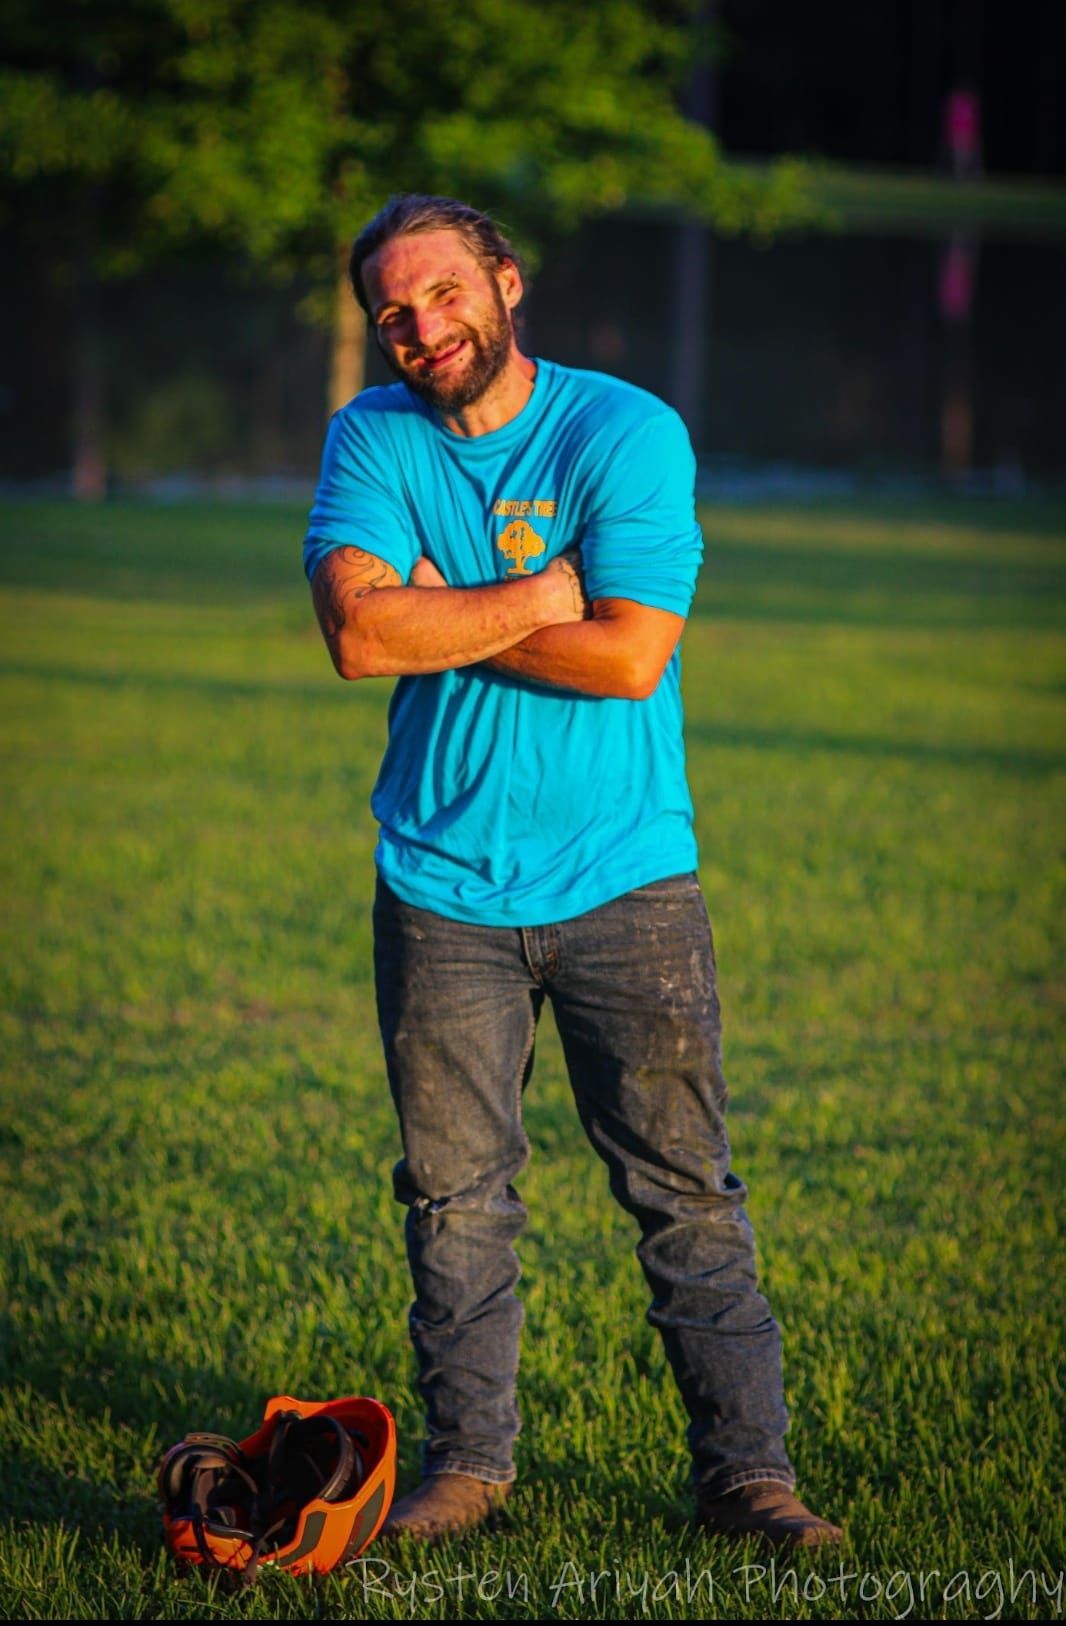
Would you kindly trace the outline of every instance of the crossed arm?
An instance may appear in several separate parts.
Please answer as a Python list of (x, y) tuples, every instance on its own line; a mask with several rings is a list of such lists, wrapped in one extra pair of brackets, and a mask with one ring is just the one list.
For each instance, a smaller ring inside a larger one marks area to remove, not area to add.
[(587, 602), (573, 555), (559, 555), (542, 571), (522, 581), (509, 581), (476, 588), (451, 588), (428, 558), (417, 561), (407, 587), (393, 568), (371, 553), (348, 545), (331, 551), (317, 568), (312, 583), (313, 603), (337, 672), (346, 679), (436, 672), (482, 662), (528, 680), (592, 695), (645, 699), (655, 690), (683, 629), (683, 617), (618, 598)]

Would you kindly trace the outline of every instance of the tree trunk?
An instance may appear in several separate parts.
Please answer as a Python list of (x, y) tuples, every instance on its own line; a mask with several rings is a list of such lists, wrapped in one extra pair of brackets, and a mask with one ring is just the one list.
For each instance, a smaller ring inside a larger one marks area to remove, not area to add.
[(328, 408), (331, 414), (347, 404), (364, 387), (365, 373), (366, 322), (364, 315), (353, 294), (347, 270), (348, 248), (342, 250), (335, 288)]
[(944, 245), (941, 258), (939, 304), (945, 331), (944, 371), (941, 402), (941, 470), (950, 479), (963, 478), (973, 466), (975, 422), (974, 325), (978, 255), (978, 240), (967, 233), (957, 231)]
[(89, 196), (78, 211), (76, 224), (77, 240), (75, 250), (72, 441), (72, 489), (78, 501), (100, 501), (106, 494), (106, 471), (104, 445), (103, 339), (101, 329), (100, 290), (93, 262), (96, 223), (95, 196)]

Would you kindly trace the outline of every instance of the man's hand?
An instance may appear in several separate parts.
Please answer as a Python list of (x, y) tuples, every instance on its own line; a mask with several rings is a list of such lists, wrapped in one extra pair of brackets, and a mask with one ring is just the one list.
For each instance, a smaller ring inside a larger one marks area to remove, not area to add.
[(592, 611), (585, 592), (581, 566), (580, 547), (573, 546), (554, 558), (545, 568), (544, 574), (558, 577), (559, 591), (564, 603), (565, 613), (559, 615), (558, 622), (564, 624), (591, 618)]
[(410, 576), (408, 585), (416, 587), (429, 588), (445, 588), (449, 585), (437, 566), (427, 556), (420, 556), (413, 567)]

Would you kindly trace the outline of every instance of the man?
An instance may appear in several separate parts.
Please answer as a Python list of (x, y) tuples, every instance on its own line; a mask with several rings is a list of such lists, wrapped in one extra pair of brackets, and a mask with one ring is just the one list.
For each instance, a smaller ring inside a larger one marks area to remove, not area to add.
[(679, 417), (655, 398), (615, 380), (526, 357), (518, 347), (512, 316), (524, 289), (515, 255), (491, 219), (452, 199), (394, 198), (354, 242), (352, 284), (399, 383), (364, 392), (332, 419), (304, 553), (316, 611), (341, 676), (396, 675), (388, 746), (371, 805), (380, 824), (375, 950), (379, 1019), (405, 1153), (395, 1172), (415, 1290), (410, 1323), (428, 1421), (422, 1485), (394, 1506), (386, 1530), (432, 1540), (492, 1518), (512, 1485), (520, 1309), (514, 1243), (526, 1215), (513, 1183), (529, 1157), (519, 1109), (543, 999), (551, 999), (581, 1122), (642, 1234), (637, 1252), (654, 1296), (651, 1309), (687, 1408), (699, 1522), (714, 1532), (760, 1534), (778, 1545), (817, 1545), (841, 1534), (794, 1499), (777, 1327), (757, 1286), (744, 1186), (730, 1171), (713, 947), (697, 880), (692, 808), (685, 779), (677, 649), (701, 556), (691, 449)]

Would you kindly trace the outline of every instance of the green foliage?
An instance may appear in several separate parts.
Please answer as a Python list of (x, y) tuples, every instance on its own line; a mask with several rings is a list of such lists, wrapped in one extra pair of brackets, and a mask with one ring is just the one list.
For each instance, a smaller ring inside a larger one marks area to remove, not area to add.
[(336, 248), (394, 190), (453, 192), (501, 210), (528, 234), (631, 202), (680, 206), (727, 229), (772, 230), (807, 213), (802, 174), (794, 164), (738, 173), (724, 162), (710, 133), (680, 113), (677, 98), (692, 60), (707, 44), (695, 25), (693, 0), (469, 0), (461, 7), (433, 0), (212, 0), (56, 0), (44, 26), (31, 0), (16, 0), (8, 8), (8, 65), (0, 73), (0, 159), (11, 185), (91, 187), (111, 271), (125, 271), (189, 242), (211, 239), (285, 272), (309, 267), (326, 281), (334, 276)]
[(167, 380), (141, 402), (134, 417), (111, 427), (106, 441), (110, 465), (118, 479), (135, 480), (194, 468), (210, 470), (218, 466), (221, 448), (232, 442), (233, 425), (231, 409), (223, 387), (214, 379), (200, 372), (179, 374)]
[(388, 681), (343, 686), (331, 673), (298, 567), (303, 510), (294, 507), (8, 506), (0, 551), (0, 732), (9, 769), (0, 821), (0, 1175), (5, 1221), (0, 1251), (0, 1616), (19, 1619), (416, 1618), (1060, 1619), (1062, 1614), (1061, 1085), (1066, 554), (1062, 511), (1009, 503), (708, 509), (708, 562), (683, 648), (690, 774), (721, 977), (735, 1166), (749, 1183), (763, 1278), (783, 1327), (792, 1445), (805, 1497), (848, 1529), (843, 1557), (783, 1560), (689, 1532), (683, 1416), (647, 1308), (632, 1232), (580, 1130), (548, 1016), (524, 1108), (533, 1157), (519, 1184), (531, 1218), (520, 1243), (526, 1316), (515, 1522), (433, 1551), (371, 1549), (381, 1567), (306, 1584), (268, 1574), (246, 1599), (177, 1573), (161, 1554), (152, 1473), (161, 1451), (193, 1425), (248, 1432), (274, 1390), (314, 1397), (363, 1388), (398, 1412), (403, 1488), (415, 1478), (421, 1416), (404, 1319), (411, 1292), (389, 1172), (399, 1149), (373, 1012), (369, 924), (375, 832), (367, 801), (384, 741)]

